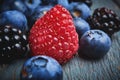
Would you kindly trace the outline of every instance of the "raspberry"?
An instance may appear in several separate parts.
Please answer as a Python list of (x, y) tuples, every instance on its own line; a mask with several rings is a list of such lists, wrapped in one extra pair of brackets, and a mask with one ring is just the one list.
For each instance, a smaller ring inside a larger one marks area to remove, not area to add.
[(98, 29), (102, 30), (108, 34), (110, 36), (116, 32), (120, 30), (120, 19), (115, 12), (107, 8), (103, 7), (101, 8), (99, 8), (95, 9), (95, 10), (92, 16), (88, 18), (88, 21), (92, 29)]
[(79, 43), (78, 45), (79, 40), (78, 39), (78, 35), (75, 29), (75, 27), (73, 22), (72, 17), (67, 9), (66, 9), (60, 5), (57, 5), (54, 7), (49, 11), (41, 18), (38, 19), (35, 23), (30, 31), (29, 40), (30, 50), (31, 48), (32, 54), (33, 56), (38, 55), (46, 55), (54, 58), (55, 59), (61, 64), (65, 63), (73, 57), (73, 56), (77, 52), (78, 48)]

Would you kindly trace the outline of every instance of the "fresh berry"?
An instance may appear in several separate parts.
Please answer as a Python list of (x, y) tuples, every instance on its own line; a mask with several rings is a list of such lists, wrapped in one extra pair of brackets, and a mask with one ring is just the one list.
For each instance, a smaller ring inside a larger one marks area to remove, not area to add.
[(81, 38), (80, 41), (80, 47), (78, 53), (81, 57), (88, 59), (101, 59), (106, 53), (107, 55), (108, 50), (109, 51), (111, 44), (111, 40), (108, 35), (104, 32), (100, 30), (90, 30), (86, 32), (85, 33)]
[(37, 7), (41, 4), (41, 0), (22, 0), (25, 4), (27, 7), (27, 8), (31, 9), (35, 9)]
[(0, 16), (0, 26), (5, 25), (12, 25), (17, 28), (23, 31), (27, 31), (28, 29), (27, 23), (27, 19), (26, 19), (25, 15), (18, 11), (14, 10), (10, 11), (6, 11), (1, 13)]
[(62, 64), (65, 63), (73, 57), (73, 55), (75, 55), (78, 49), (78, 35), (75, 29), (74, 23), (73, 22), (72, 17), (67, 9), (66, 9), (60, 5), (57, 5), (54, 7), (49, 11), (41, 18), (37, 20), (31, 30), (30, 29), (29, 42), (30, 48), (32, 52), (32, 55), (45, 55), (55, 58), (58, 62)]
[[(0, 5), (1, 7), (0, 8), (0, 12), (2, 12), (12, 10), (16, 10), (22, 12), (26, 17), (31, 16), (31, 15), (34, 11), (34, 9), (38, 7), (40, 5), (41, 1), (42, 0), (4, 0), (2, 5)], [(12, 5), (11, 6), (11, 4), (12, 4)]]
[(58, 0), (58, 4), (59, 4), (65, 7), (66, 9), (69, 5), (69, 4), (68, 0)]
[(89, 25), (86, 21), (81, 18), (74, 18), (74, 24), (76, 28), (76, 30), (79, 36), (79, 40), (83, 34), (87, 31), (90, 30), (90, 26)]
[[(75, 18), (81, 17), (82, 18), (85, 20), (87, 20), (87, 19), (91, 14), (91, 10), (90, 9), (86, 4), (82, 3), (75, 3), (78, 5), (73, 5), (72, 11), (71, 9), (70, 11), (72, 16)], [(71, 4), (70, 5), (71, 7)]]
[(32, 15), (28, 17), (28, 23), (30, 28), (31, 28), (37, 19), (40, 18), (48, 12), (46, 11), (48, 11), (53, 7), (51, 6), (40, 6), (35, 9), (34, 10), (33, 14)]
[[(2, 12), (10, 10), (17, 10), (25, 14), (29, 11), (28, 10), (26, 6), (23, 1), (19, 0), (4, 0), (3, 3), (2, 5), (1, 3), (1, 5), (0, 9), (1, 7), (0, 11)], [(11, 4), (12, 4), (12, 5), (11, 6)]]
[[(23, 1), (19, 0), (13, 0), (13, 2), (7, 6), (10, 6), (10, 10), (17, 10), (21, 12), (26, 15), (27, 15), (28, 11), (28, 9), (26, 5), (25, 5)], [(6, 6), (5, 4), (3, 7)], [(25, 0), (25, 1), (26, 1), (27, 0)], [(12, 5), (11, 6), (11, 4), (12, 4)]]
[(7, 63), (18, 58), (20, 58), (24, 57), (27, 51), (27, 41), (26, 34), (21, 32), (21, 30), (20, 30), (8, 25), (4, 26), (0, 26), (0, 52), (1, 50), (0, 55), (0, 63)]
[(107, 8), (103, 7), (104, 8), (98, 8), (94, 11), (93, 15), (89, 18), (88, 17), (88, 21), (92, 29), (98, 29), (102, 30), (110, 35), (110, 36), (114, 33), (120, 30), (120, 19), (117, 15), (116, 13), (111, 10)]
[(58, 62), (54, 59), (50, 57), (44, 56), (35, 56), (31, 58), (26, 61), (23, 65), (20, 76), (21, 80), (63, 80), (63, 73), (62, 68)]

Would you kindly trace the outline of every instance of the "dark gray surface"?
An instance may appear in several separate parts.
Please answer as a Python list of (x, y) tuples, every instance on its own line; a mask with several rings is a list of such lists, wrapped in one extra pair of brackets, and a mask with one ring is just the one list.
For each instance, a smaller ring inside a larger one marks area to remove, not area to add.
[(120, 7), (120, 0), (112, 0), (115, 1), (118, 6)]
[[(116, 33), (112, 36), (112, 45), (107, 55), (102, 59), (98, 61), (91, 61), (85, 60), (81, 58), (77, 55), (67, 63), (68, 64), (63, 65), (64, 79), (62, 80), (120, 80), (120, 31)], [(19, 60), (17, 61), (16, 61), (11, 64), (6, 66), (4, 64), (4, 68), (0, 68), (0, 80), (19, 80), (20, 71), (23, 63), (24, 63), (24, 60)], [(101, 7), (105, 7), (109, 8), (113, 10), (119, 15), (120, 15), (120, 10), (118, 6), (111, 0), (93, 0), (93, 6), (91, 7), (92, 11), (97, 8)]]

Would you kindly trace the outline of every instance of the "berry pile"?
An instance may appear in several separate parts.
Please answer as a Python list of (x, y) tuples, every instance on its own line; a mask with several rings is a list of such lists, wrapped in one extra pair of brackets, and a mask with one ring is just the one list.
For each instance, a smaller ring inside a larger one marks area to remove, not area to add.
[(62, 69), (60, 65), (60, 64), (64, 64), (74, 57), (74, 55), (78, 52), (79, 56), (83, 58), (92, 59), (100, 59), (106, 55), (110, 48), (111, 44), (111, 40), (109, 36), (107, 35), (111, 35), (110, 36), (114, 33), (120, 30), (120, 19), (117, 15), (116, 13), (109, 9), (105, 8), (97, 8), (91, 16), (91, 11), (90, 7), (92, 6), (92, 0), (5, 0), (1, 0), (0, 3), (0, 58), (0, 63), (8, 63), (13, 61), (17, 59), (18, 58), (25, 58), (26, 54), (28, 54), (27, 58), (31, 57), (31, 58), (27, 60), (24, 64), (22, 68), (20, 78), (21, 76), (21, 80), (39, 80), (37, 79), (44, 80), (62, 80), (63, 76)]

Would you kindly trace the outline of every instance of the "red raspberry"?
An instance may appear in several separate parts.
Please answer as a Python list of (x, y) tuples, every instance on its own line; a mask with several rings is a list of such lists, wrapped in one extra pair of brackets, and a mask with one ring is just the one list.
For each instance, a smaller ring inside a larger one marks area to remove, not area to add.
[(32, 54), (33, 56), (38, 55), (46, 55), (54, 58), (61, 64), (65, 63), (73, 57), (77, 51), (78, 49), (78, 35), (75, 29), (74, 22), (73, 24), (72, 18), (69, 12), (69, 11), (60, 5), (57, 5), (54, 7), (49, 11), (41, 18), (37, 20), (30, 31), (29, 40), (30, 50), (31, 48)]

